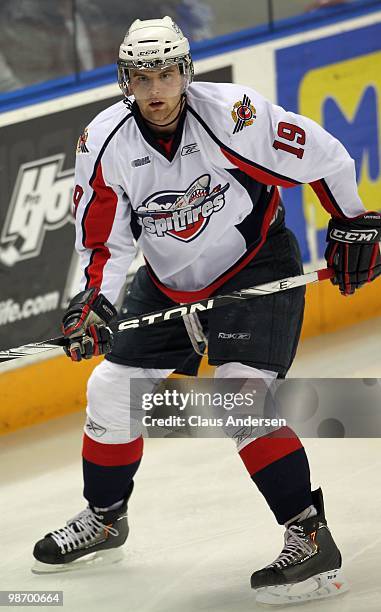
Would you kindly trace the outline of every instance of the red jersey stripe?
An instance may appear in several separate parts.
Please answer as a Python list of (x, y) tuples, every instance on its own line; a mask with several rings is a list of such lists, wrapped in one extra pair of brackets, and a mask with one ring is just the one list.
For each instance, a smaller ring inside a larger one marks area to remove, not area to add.
[(97, 167), (95, 175), (91, 183), (94, 193), (83, 220), (84, 236), (83, 244), (87, 248), (93, 251), (88, 265), (85, 271), (87, 282), (86, 288), (95, 287), (101, 287), (103, 279), (103, 271), (106, 264), (111, 255), (109, 250), (106, 244), (112, 230), (114, 220), (116, 212), (118, 197), (112, 188), (106, 185), (103, 176), (101, 161)]
[(296, 434), (288, 427), (283, 427), (265, 436), (259, 437), (242, 449), (239, 454), (250, 475), (252, 476), (269, 465), (295, 451), (302, 448), (302, 443)]
[(132, 464), (138, 461), (142, 458), (143, 450), (143, 439), (141, 436), (133, 441), (123, 444), (105, 444), (95, 441), (84, 433), (82, 455), (88, 461), (95, 464), (103, 466), (124, 466)]
[(318, 197), (320, 202), (325, 209), (332, 217), (339, 218), (344, 218), (345, 216), (343, 212), (339, 208), (336, 202), (331, 199), (328, 192), (325, 188), (323, 180), (318, 180), (310, 183), (310, 185)]
[(260, 168), (245, 161), (237, 157), (230, 152), (221, 147), (221, 150), (224, 156), (239, 169), (259, 182), (268, 185), (275, 185), (285, 187), (293, 187), (299, 184), (299, 182), (277, 175), (273, 174), (265, 169)]

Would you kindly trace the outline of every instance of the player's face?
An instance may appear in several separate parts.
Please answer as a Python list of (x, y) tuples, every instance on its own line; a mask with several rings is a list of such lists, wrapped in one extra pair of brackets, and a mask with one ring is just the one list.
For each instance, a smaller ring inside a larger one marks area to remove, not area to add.
[(184, 78), (180, 73), (178, 65), (173, 65), (163, 69), (147, 70), (132, 70), (130, 73), (130, 81), (129, 88), (131, 93), (135, 98), (143, 117), (156, 124), (166, 124), (178, 112), (179, 104), (184, 87)]

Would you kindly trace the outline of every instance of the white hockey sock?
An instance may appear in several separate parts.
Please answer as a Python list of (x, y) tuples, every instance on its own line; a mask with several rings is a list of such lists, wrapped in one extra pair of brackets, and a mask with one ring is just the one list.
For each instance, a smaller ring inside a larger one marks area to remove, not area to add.
[(300, 513), (287, 521), (285, 524), (286, 527), (292, 523), (296, 522), (300, 522), (306, 519), (317, 515), (317, 511), (315, 506), (314, 505), (310, 505), (310, 506)]
[(94, 509), (96, 512), (101, 511), (107, 511), (114, 510), (118, 508), (123, 504), (124, 500), (125, 499), (123, 499), (116, 502), (112, 505), (111, 506), (102, 508), (98, 507), (94, 507)]

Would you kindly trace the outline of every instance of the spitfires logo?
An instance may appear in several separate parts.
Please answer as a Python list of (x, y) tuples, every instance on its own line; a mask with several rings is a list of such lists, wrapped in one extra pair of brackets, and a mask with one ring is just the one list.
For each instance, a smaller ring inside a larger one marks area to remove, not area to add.
[(208, 173), (199, 177), (190, 185), (186, 191), (164, 191), (156, 193), (145, 200), (136, 212), (143, 227), (151, 234), (156, 234), (159, 238), (168, 235), (180, 241), (189, 242), (196, 238), (205, 228), (212, 215), (220, 211), (225, 203), (225, 193), (229, 188), (231, 184), (218, 185), (210, 191), (211, 178)]
[(233, 134), (234, 134), (240, 131), (245, 127), (252, 125), (256, 116), (256, 111), (255, 107), (251, 103), (251, 101), (245, 93), (242, 101), (238, 101), (234, 104), (233, 109), (231, 113), (232, 118), (235, 123)]

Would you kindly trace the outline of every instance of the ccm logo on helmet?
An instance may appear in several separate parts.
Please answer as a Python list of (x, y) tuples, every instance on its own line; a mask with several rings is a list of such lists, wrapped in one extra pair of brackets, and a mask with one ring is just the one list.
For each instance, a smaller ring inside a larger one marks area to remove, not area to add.
[(154, 49), (156, 50), (149, 50), (138, 52), (138, 56), (146, 56), (156, 54), (159, 52), (159, 49)]
[(349, 231), (341, 230), (336, 228), (331, 230), (330, 237), (338, 241), (345, 242), (372, 242), (377, 240), (378, 236), (378, 230), (355, 230)]

